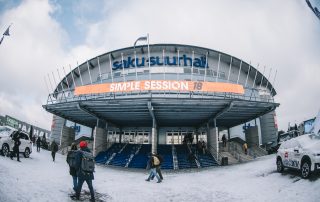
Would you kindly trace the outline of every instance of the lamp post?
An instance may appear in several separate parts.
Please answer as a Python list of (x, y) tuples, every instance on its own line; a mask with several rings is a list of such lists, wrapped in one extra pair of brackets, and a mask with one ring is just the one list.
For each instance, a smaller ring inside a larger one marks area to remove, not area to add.
[(149, 79), (151, 80), (150, 64), (150, 56), (149, 41), (149, 34), (147, 34), (147, 36), (140, 37), (135, 41), (134, 45), (134, 49), (135, 63), (136, 79), (137, 81), (137, 63), (136, 52), (135, 48), (138, 41), (147, 41), (148, 49), (148, 57), (149, 73)]

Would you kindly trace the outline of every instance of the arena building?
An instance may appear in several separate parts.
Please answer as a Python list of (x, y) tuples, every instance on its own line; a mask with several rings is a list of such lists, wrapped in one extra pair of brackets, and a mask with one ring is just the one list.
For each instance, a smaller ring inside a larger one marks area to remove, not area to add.
[[(171, 168), (177, 168), (179, 164), (175, 163), (179, 157), (179, 147), (187, 137), (191, 137), (193, 143), (206, 142), (208, 152), (219, 162), (219, 132), (224, 131), (230, 139), (230, 128), (252, 121), (250, 127), (246, 127), (246, 140), (250, 146), (257, 146), (276, 143), (277, 133), (275, 110), (279, 104), (274, 101), (276, 91), (268, 78), (250, 64), (235, 57), (215, 50), (195, 46), (175, 44), (155, 44), (130, 47), (109, 52), (98, 56), (87, 61), (70, 71), (57, 85), (53, 93), (48, 96), (48, 102), (42, 107), (50, 113), (54, 114), (51, 138), (59, 142), (62, 148), (70, 145), (80, 127), (88, 127), (92, 137), (94, 154), (98, 156), (104, 155), (104, 163), (108, 164), (124, 150), (128, 153), (122, 157), (121, 166), (130, 167), (131, 162), (138, 156), (144, 156), (151, 151), (170, 155), (168, 159), (172, 164)], [(115, 150), (108, 156), (102, 154), (110, 147)], [(117, 147), (112, 145), (118, 145), (119, 152), (115, 152)], [(198, 167), (203, 164), (197, 162)], [(188, 146), (191, 153), (193, 149)]]

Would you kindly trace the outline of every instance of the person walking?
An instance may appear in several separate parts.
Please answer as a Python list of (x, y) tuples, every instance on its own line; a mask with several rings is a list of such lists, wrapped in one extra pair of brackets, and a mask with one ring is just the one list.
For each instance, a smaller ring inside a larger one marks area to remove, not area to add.
[(74, 197), (78, 200), (79, 200), (82, 187), (84, 181), (86, 182), (90, 191), (91, 199), (90, 201), (95, 201), (94, 188), (93, 190), (92, 180), (94, 180), (94, 174), (93, 176), (94, 168), (94, 162), (93, 157), (90, 150), (88, 149), (86, 141), (81, 141), (80, 144), (80, 150), (77, 151), (76, 158), (76, 171), (78, 179), (78, 183), (75, 195), (71, 196), (72, 198)]
[(148, 163), (148, 167), (150, 168), (150, 172), (149, 176), (146, 180), (146, 181), (150, 181), (150, 179), (154, 176), (158, 179), (157, 183), (160, 183), (162, 181), (156, 171), (156, 167), (160, 165), (160, 160), (156, 157), (155, 153), (152, 153), (150, 156)]
[(226, 147), (226, 143), (227, 141), (226, 136), (227, 135), (223, 134), (222, 139), (223, 143), (223, 147)]
[(245, 142), (243, 145), (244, 152), (247, 156), (248, 146), (246, 142)]
[[(159, 159), (160, 163), (160, 164), (156, 166), (156, 171), (159, 176), (161, 180), (163, 180), (163, 176), (161, 170), (161, 166), (163, 162), (163, 157), (159, 154), (154, 155)], [(151, 178), (152, 181), (154, 178), (154, 174)]]
[(13, 141), (14, 140), (13, 152), (11, 152), (10, 157), (12, 161), (15, 154), (17, 155), (17, 161), (20, 162), (21, 162), (19, 156), (20, 158), (19, 153), (19, 147), (21, 143), (20, 138), (20, 136), (18, 132), (14, 134), (14, 135)]
[(39, 136), (38, 137), (36, 141), (37, 148), (37, 152), (40, 152), (41, 140)]
[(53, 142), (51, 144), (51, 153), (53, 161), (54, 163), (55, 161), (55, 155), (58, 150), (58, 146), (55, 141), (54, 139)]
[(76, 191), (78, 183), (78, 179), (76, 171), (76, 163), (75, 159), (77, 152), (77, 147), (76, 143), (72, 143), (71, 146), (71, 151), (69, 151), (67, 155), (67, 159), (66, 160), (69, 165), (69, 172), (73, 179), (73, 189), (76, 193)]

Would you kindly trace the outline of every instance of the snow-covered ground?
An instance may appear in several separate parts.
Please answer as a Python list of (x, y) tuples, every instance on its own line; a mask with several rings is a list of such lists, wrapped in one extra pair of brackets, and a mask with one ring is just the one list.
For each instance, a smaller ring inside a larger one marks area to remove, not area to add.
[[(282, 201), (309, 201), (320, 202), (320, 174), (314, 175), (311, 179), (305, 180), (300, 178), (297, 172), (291, 171), (282, 174), (276, 173), (275, 155), (270, 155), (251, 162), (239, 165), (212, 168), (200, 171), (176, 172), (164, 173), (164, 181), (158, 185), (155, 180), (150, 182), (146, 182), (147, 175), (147, 171), (142, 171), (122, 170), (97, 166), (93, 183), (95, 191), (102, 196), (102, 201), (148, 201), (157, 201), (161, 202), (170, 201), (194, 201), (192, 202), (209, 201)], [(55, 163), (52, 162), (50, 152), (42, 150), (40, 153), (33, 152), (30, 159), (21, 158), (21, 163), (6, 157), (0, 156), (0, 202), (13, 201), (33, 201), (37, 202), (52, 201), (57, 201), (62, 202), (71, 200), (68, 195), (72, 192), (72, 179), (69, 173), (68, 166), (65, 160), (65, 156), (57, 154)], [(84, 183), (83, 189), (88, 190), (87, 185)]]

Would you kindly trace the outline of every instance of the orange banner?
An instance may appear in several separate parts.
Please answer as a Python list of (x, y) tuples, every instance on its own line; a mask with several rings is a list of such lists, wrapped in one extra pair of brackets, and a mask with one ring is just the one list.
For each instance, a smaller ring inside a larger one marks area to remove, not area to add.
[(113, 92), (120, 92), (141, 91), (189, 91), (212, 92), (224, 92), (231, 93), (244, 94), (244, 89), (242, 85), (228, 83), (212, 82), (190, 81), (163, 80), (144, 80), (140, 81), (134, 81), (126, 82), (110, 83), (96, 84), (77, 87), (75, 89), (75, 95), (92, 94), (104, 93)]

